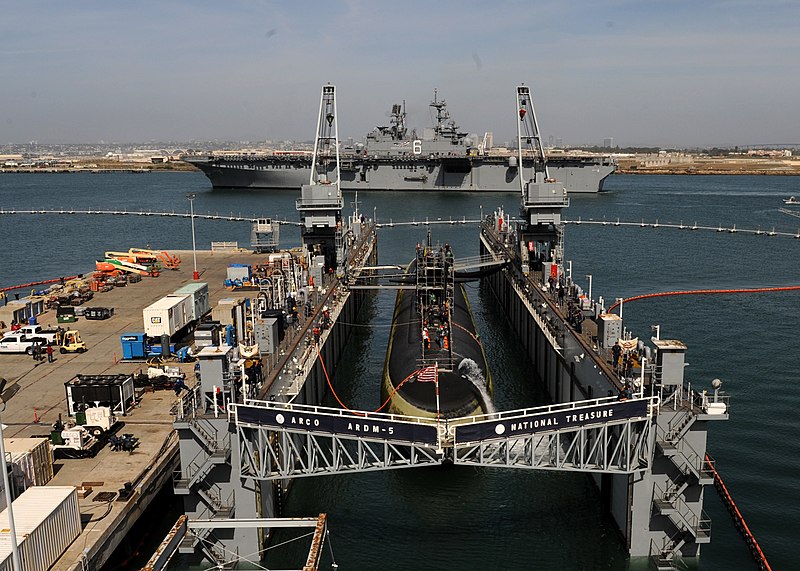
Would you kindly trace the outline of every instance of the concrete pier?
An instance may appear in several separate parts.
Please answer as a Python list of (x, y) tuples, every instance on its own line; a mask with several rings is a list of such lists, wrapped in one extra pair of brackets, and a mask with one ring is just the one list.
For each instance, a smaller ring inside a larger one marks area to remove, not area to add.
[[(178, 468), (178, 439), (173, 428), (173, 409), (179, 400), (171, 390), (142, 393), (140, 402), (131, 413), (121, 419), (124, 425), (118, 433), (130, 433), (139, 439), (139, 445), (133, 453), (113, 451), (107, 445), (93, 458), (56, 460), (52, 486), (91, 484), (92, 492), (79, 502), (84, 526), (82, 534), (52, 568), (59, 571), (84, 568), (97, 569), (103, 565), (156, 494), (171, 481), (173, 471)], [(78, 374), (107, 374), (134, 373), (148, 366), (144, 363), (121, 362), (120, 334), (143, 330), (142, 309), (159, 298), (192, 281), (191, 252), (180, 252), (184, 262), (179, 270), (162, 272), (160, 276), (95, 295), (87, 305), (114, 307), (114, 316), (105, 321), (90, 321), (82, 318), (67, 327), (79, 330), (89, 350), (82, 354), (56, 354), (54, 363), (36, 362), (26, 354), (0, 354), (1, 375), (7, 380), (6, 396), (11, 395), (2, 416), (5, 437), (49, 436), (51, 427), (61, 414), (68, 418), (64, 383)], [(208, 283), (212, 306), (219, 298), (243, 295), (224, 289), (223, 284), (228, 263), (263, 263), (265, 257), (246, 252), (219, 252), (197, 251), (197, 262), (201, 280)], [(94, 498), (101, 492), (112, 492), (117, 497), (108, 504), (108, 516), (98, 517), (106, 512)], [(39, 324), (56, 327), (55, 311), (51, 310), (39, 316)], [(134, 492), (127, 501), (119, 501), (118, 491), (127, 483), (132, 484)], [(185, 370), (188, 384), (193, 385), (193, 364), (173, 364)]]

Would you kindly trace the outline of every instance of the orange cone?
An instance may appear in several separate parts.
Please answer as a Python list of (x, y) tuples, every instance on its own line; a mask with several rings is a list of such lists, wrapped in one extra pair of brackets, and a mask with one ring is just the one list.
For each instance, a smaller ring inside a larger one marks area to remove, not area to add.
[(37, 424), (41, 421), (40, 420), (38, 416), (37, 410), (34, 406), (34, 420), (33, 422)]

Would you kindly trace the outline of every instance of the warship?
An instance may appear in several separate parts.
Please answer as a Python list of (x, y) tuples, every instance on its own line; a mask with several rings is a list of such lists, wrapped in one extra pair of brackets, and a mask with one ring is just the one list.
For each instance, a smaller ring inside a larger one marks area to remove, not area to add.
[(492, 389), (491, 378), (485, 354), (477, 333), (468, 300), (455, 268), (452, 250), (448, 244), (436, 247), (432, 246), (429, 232), (426, 246), (417, 246), (416, 256), (409, 264), (401, 281), (411, 288), (398, 290), (384, 370), (381, 400), (389, 403), (389, 412), (409, 416), (447, 419), (493, 412), (490, 394)]
[[(482, 139), (462, 131), (448, 113), (446, 101), (435, 94), (430, 106), (436, 115), (436, 126), (423, 130), (422, 137), (407, 129), (405, 104), (392, 105), (390, 125), (377, 127), (366, 135), (365, 142), (341, 146), (339, 150), (341, 161), (341, 186), (342, 190), (397, 191), (409, 190), (426, 191), (514, 192), (519, 190), (519, 158), (513, 150), (493, 148), (492, 134), (487, 132)], [(186, 155), (182, 160), (200, 169), (210, 180), (214, 188), (297, 189), (310, 181), (312, 154), (301, 151), (275, 151), (270, 154), (240, 154)], [(616, 163), (613, 157), (587, 154), (550, 153), (547, 159), (550, 172), (571, 193), (596, 193), (602, 191), (605, 179), (616, 170)], [(540, 159), (534, 154), (523, 154), (522, 161), (527, 168)]]

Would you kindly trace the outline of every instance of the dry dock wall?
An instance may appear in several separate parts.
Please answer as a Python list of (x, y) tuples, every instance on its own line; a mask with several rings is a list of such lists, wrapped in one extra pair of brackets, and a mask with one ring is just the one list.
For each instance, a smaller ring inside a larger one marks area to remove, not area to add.
[[(682, 557), (695, 557), (699, 555), (701, 543), (707, 543), (709, 538), (703, 534), (687, 534), (686, 528), (700, 526), (705, 516), (703, 512), (704, 484), (694, 472), (706, 453), (707, 423), (700, 420), (692, 423), (681, 439), (681, 446), (692, 462), (675, 461), (654, 447), (656, 454), (650, 459), (650, 469), (629, 475), (590, 474), (599, 492), (600, 499), (615, 522), (631, 557), (647, 557), (670, 543), (670, 539), (679, 536), (686, 538), (671, 544)], [(534, 285), (511, 267), (484, 278), (506, 315), (532, 365), (531, 375), (525, 382), (539, 383), (545, 388), (554, 404), (616, 395), (616, 388), (607, 374), (591, 356), (592, 349), (569, 328), (564, 326), (548, 298), (536, 290)], [(660, 514), (654, 511), (654, 498), (676, 484), (680, 483), (684, 518)], [(654, 418), (651, 439), (667, 432), (683, 412), (662, 407)], [(482, 236), (481, 241), (481, 256), (490, 256), (490, 249)], [(685, 468), (687, 474), (678, 473)]]
[[(265, 442), (240, 442), (235, 425), (228, 422), (227, 415), (221, 412), (216, 416), (200, 403), (192, 414), (176, 421), (175, 426), (180, 438), (180, 470), (175, 472), (174, 492), (184, 496), (184, 511), (190, 520), (266, 518), (281, 517), (290, 481), (265, 481), (244, 477), (240, 473), (242, 446), (262, 447), (271, 445)], [(313, 310), (316, 316), (325, 304), (332, 309), (333, 324), (321, 337), (318, 356), (298, 388), (292, 402), (313, 405), (321, 404), (328, 391), (328, 376), (332, 381), (361, 308), (370, 294), (363, 290), (350, 292), (339, 289), (324, 297)], [(200, 553), (217, 562), (230, 561), (232, 554), (262, 554), (267, 545), (268, 530), (247, 527), (196, 531), (194, 540), (187, 540), (180, 547), (181, 553)], [(285, 363), (279, 361), (280, 373), (266, 372), (267, 379), (274, 375), (273, 385), (293, 385), (297, 366), (288, 357)], [(316, 318), (307, 321), (298, 336), (300, 343), (311, 336), (311, 328), (317, 322)], [(377, 241), (361, 263), (375, 266), (377, 255)]]

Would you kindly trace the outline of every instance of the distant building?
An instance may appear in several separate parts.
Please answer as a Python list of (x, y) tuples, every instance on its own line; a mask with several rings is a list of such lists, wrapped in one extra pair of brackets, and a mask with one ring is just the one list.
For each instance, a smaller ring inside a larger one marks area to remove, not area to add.
[(614, 144), (614, 138), (612, 137), (608, 137), (603, 139), (603, 147), (606, 148), (613, 148)]
[(764, 149), (752, 149), (747, 151), (747, 156), (762, 157), (776, 158), (787, 157), (792, 157), (792, 151), (788, 149), (774, 149), (770, 150)]

